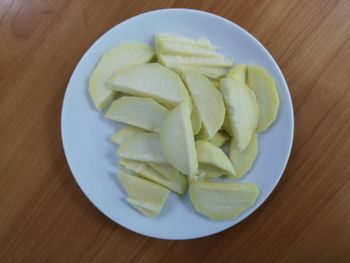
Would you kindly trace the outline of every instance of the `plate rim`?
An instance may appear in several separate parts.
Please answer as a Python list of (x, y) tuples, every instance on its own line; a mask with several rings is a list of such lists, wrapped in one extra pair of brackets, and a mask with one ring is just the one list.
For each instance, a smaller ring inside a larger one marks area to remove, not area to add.
[[(289, 159), (290, 159), (293, 145), (295, 128), (294, 109), (290, 92), (289, 87), (282, 71), (274, 58), (261, 42), (253, 35), (242, 27), (230, 20), (226, 18), (210, 12), (195, 9), (185, 8), (166, 8), (164, 9), (159, 9), (143, 12), (127, 19), (113, 26), (97, 38), (84, 53), (76, 65), (70, 77), (65, 90), (61, 111), (61, 119), (60, 123), (61, 127), (61, 139), (66, 161), (69, 167), (69, 169), (75, 181), (84, 195), (97, 209), (101, 213), (114, 223), (115, 223), (135, 233), (152, 238), (166, 240), (188, 240), (201, 238), (217, 234), (237, 225), (256, 212), (270, 197), (272, 193), (276, 188), (286, 170)], [(80, 184), (77, 178), (73, 173), (72, 166), (68, 157), (67, 150), (64, 141), (64, 110), (66, 102), (68, 89), (72, 84), (72, 80), (79, 66), (91, 49), (103, 38), (111, 31), (115, 28), (123, 25), (139, 17), (164, 12), (184, 12), (204, 15), (213, 18), (237, 28), (237, 29), (245, 34), (257, 44), (271, 60), (278, 73), (281, 77), (282, 85), (286, 87), (286, 99), (290, 107), (290, 111), (288, 111), (291, 121), (290, 123), (291, 127), (290, 131), (291, 135), (288, 142), (288, 153), (283, 161), (283, 168), (277, 180), (273, 183), (273, 187), (268, 191), (265, 200), (248, 214), (241, 218), (239, 221), (221, 229), (221, 230), (199, 235), (195, 235), (191, 237), (176, 238), (161, 236), (154, 234), (145, 233), (134, 229), (123, 223), (118, 222), (107, 214), (93, 201)]]

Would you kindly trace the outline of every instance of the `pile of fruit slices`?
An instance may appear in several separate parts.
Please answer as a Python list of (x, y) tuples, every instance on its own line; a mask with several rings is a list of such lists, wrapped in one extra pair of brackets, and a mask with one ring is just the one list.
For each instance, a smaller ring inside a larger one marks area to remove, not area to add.
[[(122, 44), (103, 55), (91, 76), (89, 90), (93, 103), (100, 112), (108, 107), (105, 117), (128, 125), (112, 135), (112, 141), (119, 145), (117, 153), (121, 159), (118, 177), (126, 192), (128, 203), (147, 217), (154, 217), (161, 211), (170, 191), (183, 195), (188, 190), (191, 202), (196, 211), (214, 220), (228, 220), (236, 217), (254, 204), (259, 194), (259, 187), (252, 183), (242, 183), (233, 181), (242, 177), (252, 166), (258, 153), (258, 133), (267, 129), (276, 118), (279, 106), (279, 97), (275, 83), (271, 76), (261, 67), (241, 65), (233, 66), (232, 60), (226, 58), (205, 38), (193, 39), (165, 34), (156, 34), (155, 39), (155, 51), (145, 43), (130, 43)], [(224, 153), (222, 147), (229, 142), (229, 154)], [(220, 180), (227, 178), (233, 180)]]

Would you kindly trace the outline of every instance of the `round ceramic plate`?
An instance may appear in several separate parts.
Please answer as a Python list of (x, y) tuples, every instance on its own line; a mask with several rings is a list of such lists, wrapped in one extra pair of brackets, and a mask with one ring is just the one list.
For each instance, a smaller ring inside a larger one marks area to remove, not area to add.
[[(110, 219), (128, 229), (147, 236), (166, 239), (190, 239), (210, 235), (224, 230), (238, 223), (251, 214), (265, 201), (280, 179), (286, 166), (290, 154), (293, 137), (293, 112), (291, 99), (286, 82), (277, 64), (265, 48), (251, 35), (243, 29), (231, 22), (221, 17), (206, 12), (184, 9), (167, 9), (145, 13), (127, 20), (108, 31), (93, 44), (82, 58), (72, 74), (66, 91), (63, 105), (61, 125), (63, 144), (67, 160), (74, 176), (81, 189), (93, 204)], [(118, 170), (118, 157), (115, 153), (117, 148), (110, 140), (112, 134), (122, 127), (120, 124), (105, 119), (104, 114), (95, 110), (88, 93), (88, 79), (102, 55), (109, 50), (123, 42), (134, 41), (142, 41), (153, 45), (153, 37), (155, 33), (174, 33), (194, 38), (201, 37), (207, 37), (226, 57), (234, 59), (235, 63), (257, 64), (265, 68), (272, 74), (276, 82), (280, 98), (280, 106), (278, 116), (273, 125), (265, 132), (259, 134), (260, 151), (253, 168), (239, 181), (246, 182), (254, 182), (259, 186), (261, 193), (255, 205), (235, 219), (221, 222), (213, 221), (199, 214), (193, 209), (187, 196), (181, 197), (175, 194), (171, 193), (161, 212), (157, 217), (152, 219), (145, 217), (128, 205), (125, 199), (125, 193), (116, 177)]]

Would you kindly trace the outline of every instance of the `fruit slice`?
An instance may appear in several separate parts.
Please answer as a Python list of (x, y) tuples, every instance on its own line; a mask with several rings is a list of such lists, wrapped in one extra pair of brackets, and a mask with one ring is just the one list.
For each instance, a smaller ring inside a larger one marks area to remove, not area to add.
[(121, 69), (113, 75), (110, 81), (111, 86), (114, 90), (119, 91), (133, 95), (152, 98), (168, 107), (174, 107), (181, 102), (189, 98), (187, 91), (178, 75), (157, 63), (153, 63), (149, 64), (136, 65)]
[(142, 162), (135, 161), (124, 159), (120, 160), (120, 165), (128, 169), (133, 171), (140, 176), (146, 179), (159, 184), (177, 193), (182, 194), (186, 191), (187, 187), (187, 178), (183, 175), (178, 172), (177, 174), (166, 174), (160, 173), (147, 164)]
[(276, 118), (277, 116), (279, 105), (279, 97), (277, 89), (274, 81), (272, 77), (262, 68), (254, 66), (249, 66), (248, 69), (247, 83), (249, 87), (253, 90), (256, 95), (260, 111), (259, 116), (259, 120), (257, 130), (262, 131), (268, 128)]
[(224, 145), (229, 139), (230, 138), (228, 134), (224, 131), (218, 131), (212, 138), (208, 140), (208, 142), (218, 147), (220, 147)]
[(227, 77), (233, 78), (242, 81), (244, 83), (246, 83), (247, 67), (246, 65), (242, 64), (236, 66), (227, 73)]
[(255, 131), (258, 123), (259, 110), (257, 102), (255, 96), (247, 86), (246, 84), (239, 80), (231, 78), (226, 78), (221, 80), (221, 84), (220, 89), (223, 95), (226, 106), (227, 114), (226, 130), (229, 134), (235, 138), (235, 142), (237, 145), (238, 149), (243, 150), (247, 147), (251, 139), (252, 135)]
[(188, 103), (187, 101), (182, 103), (169, 113), (168, 116), (162, 126), (160, 132), (160, 138), (162, 149), (167, 160), (170, 164), (179, 170), (184, 174), (189, 176), (190, 178), (196, 176), (198, 172), (198, 163), (194, 140), (192, 127), (190, 117), (190, 112)]
[(180, 171), (173, 167), (169, 165), (161, 164), (152, 163), (148, 163), (148, 165), (158, 172), (166, 176), (177, 177), (179, 173), (180, 174), (181, 174)]
[(186, 71), (182, 73), (182, 77), (186, 85), (193, 100), (194, 105), (198, 110), (199, 115), (202, 120), (203, 129), (202, 127), (203, 134), (202, 138), (207, 139), (213, 137), (221, 127), (223, 123), (225, 115), (225, 107), (222, 95), (218, 89), (216, 89), (212, 82), (204, 76), (196, 72), (192, 71)]
[(127, 96), (123, 96), (113, 102), (105, 116), (106, 118), (128, 124), (145, 130), (158, 132), (169, 111), (161, 105), (152, 99), (148, 98), (133, 97)]
[(167, 164), (167, 160), (165, 158), (161, 147), (159, 138), (159, 134), (148, 132), (150, 133), (141, 133), (136, 135), (131, 138), (124, 141), (119, 148), (117, 152), (118, 155), (123, 158), (133, 160), (147, 162), (152, 162), (156, 163)]
[(200, 213), (214, 220), (229, 220), (235, 218), (254, 205), (258, 196), (260, 191), (256, 185), (252, 183), (238, 183), (216, 182), (198, 181), (196, 182), (191, 182), (189, 189), (189, 193), (190, 199), (195, 209)]
[(97, 109), (101, 111), (111, 103), (115, 98), (116, 92), (111, 90), (107, 85), (110, 78), (115, 71), (121, 68), (135, 64), (140, 64), (149, 62), (153, 59), (155, 54), (151, 47), (146, 44), (142, 43), (130, 43), (126, 44), (122, 44), (115, 48), (104, 54), (90, 77), (89, 84), (89, 92), (94, 104)]
[(212, 79), (217, 79), (225, 75), (226, 75), (227, 71), (228, 71), (228, 67), (205, 66), (196, 65), (172, 64), (174, 65), (171, 66), (167, 66), (179, 74), (182, 74), (183, 71), (188, 71), (188, 70), (197, 72), (206, 76)]
[(205, 48), (213, 50), (215, 49), (208, 39), (204, 38), (193, 39), (179, 36), (168, 34), (156, 34), (155, 37), (155, 41), (156, 45), (165, 41), (172, 42), (180, 44), (186, 44), (193, 45), (193, 46)]
[(197, 152), (199, 167), (209, 172), (217, 172), (231, 177), (235, 177), (236, 175), (235, 169), (234, 169), (232, 164), (224, 152), (218, 147), (206, 141), (201, 140), (197, 140), (195, 144)]
[(254, 133), (250, 142), (247, 148), (243, 151), (239, 150), (233, 138), (230, 145), (230, 152), (229, 156), (231, 161), (234, 166), (237, 173), (237, 177), (239, 178), (243, 176), (247, 171), (249, 171), (253, 164), (257, 156), (258, 152), (258, 142), (257, 135), (258, 134)]
[(223, 171), (221, 170), (216, 170), (212, 168), (202, 167), (200, 163), (199, 166), (199, 171), (198, 175), (199, 179), (195, 181), (203, 181), (202, 178), (216, 178), (221, 176), (224, 175)]
[(160, 42), (157, 47), (157, 52), (159, 52), (162, 54), (178, 55), (189, 56), (198, 56), (209, 57), (213, 57), (222, 56), (218, 53), (213, 49), (209, 49), (205, 47), (202, 47), (191, 44), (185, 43), (179, 43), (171, 41), (166, 41), (166, 40)]
[(112, 141), (117, 144), (120, 145), (126, 140), (140, 133), (145, 133), (146, 131), (132, 126), (128, 126), (116, 132), (111, 138)]
[(173, 67), (171, 66), (179, 64), (184, 65), (191, 65), (204, 66), (231, 67), (232, 65), (232, 61), (228, 59), (221, 55), (219, 57), (219, 55), (215, 57), (203, 57), (191, 56), (169, 55), (165, 55), (161, 54), (159, 57), (161, 63), (168, 67)]
[(153, 217), (159, 214), (169, 194), (169, 190), (157, 184), (144, 179), (134, 175), (123, 173), (119, 173), (118, 177), (120, 181), (128, 195), (127, 200), (132, 206), (143, 214), (148, 217)]
[(192, 104), (191, 119), (192, 128), (193, 130), (193, 134), (195, 135), (199, 133), (202, 127), (202, 120), (196, 107), (192, 102)]
[(219, 89), (220, 85), (220, 81), (218, 80), (212, 80), (212, 82), (217, 89)]

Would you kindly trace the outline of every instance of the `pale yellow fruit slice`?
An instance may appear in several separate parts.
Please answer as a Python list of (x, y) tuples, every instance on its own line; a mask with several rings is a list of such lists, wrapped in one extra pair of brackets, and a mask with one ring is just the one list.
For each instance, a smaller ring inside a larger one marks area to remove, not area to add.
[(147, 97), (151, 98), (163, 104), (168, 107), (174, 107), (181, 102), (188, 99), (188, 93), (181, 80), (177, 74), (163, 66), (157, 63), (136, 65), (121, 69), (114, 74), (111, 79), (110, 82), (112, 89), (136, 96)]
[(266, 130), (273, 122), (276, 118), (278, 113), (279, 103), (280, 103), (277, 88), (273, 79), (263, 68), (255, 66), (248, 66), (247, 82), (248, 86), (253, 90), (256, 95), (260, 111), (258, 125), (257, 130), (260, 131)]
[(200, 163), (199, 165), (199, 169), (198, 178), (196, 181), (203, 181), (200, 179), (209, 178), (216, 178), (224, 175), (224, 172), (222, 170), (216, 169), (212, 167), (209, 167), (209, 168), (206, 166), (203, 167)]
[(208, 140), (208, 142), (218, 147), (220, 147), (224, 145), (230, 138), (228, 134), (224, 131), (218, 131), (213, 137)]
[(165, 55), (161, 54), (160, 59), (161, 63), (168, 67), (171, 67), (175, 65), (186, 65), (201, 66), (222, 67), (231, 67), (233, 63), (232, 60), (230, 60), (221, 55), (219, 57), (219, 55), (215, 57), (202, 57), (192, 56), (170, 55)]
[(204, 75), (212, 79), (217, 79), (224, 76), (228, 71), (228, 67), (209, 66), (193, 65), (178, 64), (174, 64), (170, 66), (167, 66), (179, 74), (182, 74), (183, 71), (194, 71)]
[(165, 40), (160, 42), (157, 48), (157, 52), (158, 51), (162, 54), (178, 55), (187, 56), (196, 56), (211, 57), (222, 56), (214, 50), (213, 49), (209, 49), (205, 47), (202, 47), (191, 44), (185, 43), (181, 43), (170, 41)]
[[(256, 98), (246, 84), (239, 80), (231, 78), (226, 78), (221, 80), (220, 89), (223, 95), (226, 107), (227, 120), (224, 126), (226, 130), (229, 134), (235, 138), (235, 142), (240, 150), (244, 150), (248, 145), (254, 132), (255, 132), (258, 122), (259, 110)], [(228, 124), (228, 128), (226, 127)]]
[(187, 101), (182, 103), (169, 113), (168, 116), (162, 126), (160, 132), (160, 138), (162, 149), (166, 158), (169, 163), (184, 174), (190, 177), (196, 176), (198, 172), (198, 162), (190, 116), (190, 108)]
[(247, 148), (243, 151), (239, 150), (233, 138), (230, 145), (230, 154), (229, 152), (230, 159), (237, 173), (238, 178), (242, 177), (245, 173), (249, 171), (254, 163), (258, 153), (258, 140), (257, 135), (258, 134), (254, 133), (250, 142)]
[(145, 130), (158, 132), (162, 123), (163, 123), (169, 111), (164, 107), (152, 99), (148, 98), (144, 98), (127, 96), (123, 96), (113, 102), (106, 114), (105, 117), (109, 119), (117, 121), (137, 127)]
[(161, 185), (169, 189), (170, 190), (183, 195), (187, 188), (187, 178), (183, 175), (178, 172), (176, 174), (172, 173), (166, 174), (168, 173), (161, 173), (152, 168), (151, 166), (146, 163), (142, 162), (125, 159), (120, 160), (120, 165), (128, 169), (133, 171), (140, 176), (148, 180), (152, 181)]
[(193, 130), (193, 134), (195, 135), (199, 133), (202, 127), (202, 120), (200, 116), (196, 106), (192, 104), (191, 119), (192, 128)]
[(111, 103), (115, 98), (116, 91), (111, 90), (108, 86), (108, 82), (113, 73), (117, 70), (121, 68), (136, 64), (141, 64), (149, 62), (153, 59), (155, 54), (152, 48), (146, 44), (142, 43), (129, 43), (127, 44), (122, 44), (115, 48), (104, 54), (91, 75), (89, 81), (89, 92), (94, 104), (97, 109), (101, 111)]
[(161, 43), (165, 41), (170, 42), (172, 42), (185, 45), (190, 45), (198, 47), (206, 48), (212, 50), (216, 49), (215, 48), (207, 38), (201, 38), (193, 39), (180, 36), (173, 35), (169, 34), (156, 34), (155, 36), (155, 40), (156, 44), (160, 42)]
[(229, 71), (228, 70), (227, 77), (228, 77), (240, 80), (241, 81), (244, 83), (246, 83), (247, 75), (247, 66), (243, 64), (240, 64), (236, 66)]
[(223, 151), (218, 147), (206, 141), (201, 140), (197, 140), (195, 144), (196, 146), (197, 153), (199, 165), (200, 167), (209, 172), (218, 172), (224, 175), (230, 176), (231, 177), (235, 177), (236, 175), (235, 169), (229, 159)]
[(126, 140), (140, 133), (145, 133), (146, 131), (132, 126), (128, 126), (122, 129), (121, 129), (114, 134), (111, 138), (112, 141), (117, 144), (120, 145)]
[(127, 159), (146, 162), (151, 162), (164, 164), (168, 163), (164, 155), (161, 147), (160, 142), (159, 134), (148, 132), (150, 133), (143, 133), (137, 134), (133, 137), (128, 139), (123, 142), (117, 151), (117, 154), (121, 157)]
[(254, 205), (259, 194), (259, 189), (254, 183), (236, 183), (218, 182), (199, 181), (190, 183), (189, 192), (190, 199), (195, 209), (200, 213), (214, 220), (229, 220), (235, 218)]
[(225, 107), (223, 98), (220, 92), (207, 77), (203, 76), (203, 75), (193, 71), (183, 71), (182, 77), (191, 96), (194, 104), (197, 109), (202, 122), (203, 127), (202, 128), (203, 134), (202, 138), (205, 139), (212, 138), (217, 132), (221, 127), (223, 123), (225, 115)]
[(217, 89), (219, 89), (220, 85), (220, 81), (218, 80), (212, 80), (212, 82)]
[(163, 164), (151, 163), (147, 163), (148, 165), (158, 172), (166, 176), (177, 177), (179, 173), (180, 174), (181, 174), (180, 171), (173, 167), (169, 165)]
[(169, 190), (160, 185), (144, 179), (140, 177), (129, 174), (123, 173), (119, 173), (118, 176), (120, 181), (128, 195), (127, 200), (132, 206), (143, 214), (148, 217), (154, 217), (159, 214), (169, 194)]

